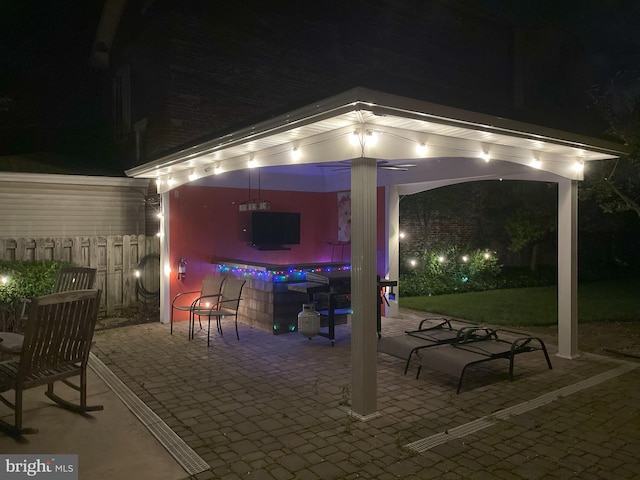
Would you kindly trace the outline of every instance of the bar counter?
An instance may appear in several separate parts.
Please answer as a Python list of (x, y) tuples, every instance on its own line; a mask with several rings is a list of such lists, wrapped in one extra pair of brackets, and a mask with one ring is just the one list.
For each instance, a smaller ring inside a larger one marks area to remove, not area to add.
[(214, 258), (212, 262), (218, 275), (233, 276), (247, 280), (242, 295), (239, 312), (238, 321), (258, 329), (275, 334), (289, 333), (297, 331), (297, 315), (302, 309), (302, 305), (308, 301), (308, 296), (304, 293), (288, 290), (288, 284), (304, 281), (308, 272), (328, 272), (350, 270), (349, 264), (332, 262), (326, 263), (303, 263), (282, 265), (270, 264), (230, 259)]

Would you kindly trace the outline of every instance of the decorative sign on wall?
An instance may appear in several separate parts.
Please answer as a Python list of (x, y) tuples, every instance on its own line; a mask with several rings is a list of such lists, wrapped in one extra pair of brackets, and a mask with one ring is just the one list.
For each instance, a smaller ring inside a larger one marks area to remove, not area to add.
[(350, 191), (346, 191), (344, 192), (338, 192), (338, 242), (350, 242), (351, 238), (351, 202)]

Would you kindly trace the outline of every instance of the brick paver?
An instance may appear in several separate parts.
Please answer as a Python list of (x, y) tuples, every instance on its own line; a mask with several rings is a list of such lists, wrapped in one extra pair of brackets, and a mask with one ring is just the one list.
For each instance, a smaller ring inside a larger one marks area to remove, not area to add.
[[(403, 360), (378, 353), (378, 406), (381, 416), (363, 424), (348, 415), (346, 387), (350, 386), (350, 326), (338, 326), (334, 348), (321, 336), (310, 340), (296, 333), (276, 336), (241, 325), (239, 343), (233, 335), (213, 336), (210, 349), (204, 337), (187, 340), (186, 324), (177, 324), (171, 336), (167, 325), (147, 324), (96, 332), (94, 353), (196, 451), (212, 468), (191, 478), (266, 479), (425, 479), (432, 478), (457, 479), (640, 478), (640, 368), (519, 415), (497, 421), (491, 426), (418, 454), (407, 449), (406, 445), (621, 366), (618, 359), (589, 355), (570, 360), (555, 357), (555, 347), (548, 344), (554, 368), (548, 371), (541, 354), (521, 354), (516, 361), (514, 381), (507, 381), (506, 365), (497, 361), (466, 377), (460, 395), (455, 394), (456, 379), (424, 369), (416, 381), (414, 365), (405, 377)], [(383, 335), (398, 334), (416, 325), (416, 316), (408, 314), (398, 319), (383, 319)]]

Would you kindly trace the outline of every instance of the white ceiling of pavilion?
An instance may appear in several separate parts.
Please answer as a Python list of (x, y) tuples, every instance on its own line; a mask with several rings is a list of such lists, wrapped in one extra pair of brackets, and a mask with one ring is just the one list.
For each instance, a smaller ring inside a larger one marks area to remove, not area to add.
[(375, 158), (388, 164), (413, 163), (417, 166), (404, 171), (379, 170), (378, 183), (385, 185), (404, 185), (404, 193), (410, 193), (447, 184), (494, 178), (523, 178), (551, 180), (557, 176), (580, 180), (583, 173), (576, 165), (599, 159), (614, 158), (626, 152), (621, 145), (582, 136), (364, 89), (353, 89), (342, 94), (254, 125), (207, 140), (127, 171), (129, 177), (157, 179), (160, 193), (190, 182), (201, 184), (247, 187), (247, 178), (252, 177), (255, 189), (257, 174), (245, 172), (251, 168), (259, 168), (262, 189), (308, 189), (310, 184), (319, 190), (349, 189), (349, 169), (319, 168), (317, 164), (344, 161), (360, 157)]

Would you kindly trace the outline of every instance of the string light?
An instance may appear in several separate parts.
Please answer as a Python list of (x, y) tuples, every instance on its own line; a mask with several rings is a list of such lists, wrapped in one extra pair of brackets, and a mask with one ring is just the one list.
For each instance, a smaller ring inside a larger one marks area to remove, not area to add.
[(236, 276), (240, 276), (246, 278), (258, 279), (278, 283), (295, 280), (304, 280), (308, 272), (316, 273), (338, 271), (346, 271), (350, 270), (350, 265), (343, 265), (335, 267), (321, 267), (309, 269), (303, 269), (289, 268), (285, 270), (269, 270), (265, 269), (244, 267), (222, 264), (217, 264), (216, 271), (223, 275), (232, 273)]
[(194, 171), (190, 173), (188, 178), (189, 178), (190, 181), (194, 181), (198, 179), (199, 178), (196, 172)]
[(294, 147), (291, 153), (291, 158), (295, 161), (299, 160), (300, 159), (302, 155), (298, 147)]
[(374, 146), (377, 142), (378, 133), (375, 131), (371, 130), (367, 130), (366, 133), (366, 144), (369, 146)]
[(539, 153), (535, 152), (533, 154), (533, 158), (530, 165), (534, 168), (539, 169), (541, 168), (541, 165), (542, 163), (539, 156)]
[(580, 161), (576, 161), (573, 165), (573, 170), (579, 173), (584, 171), (584, 162), (579, 160)]
[(421, 156), (423, 156), (427, 153), (428, 149), (426, 143), (420, 143), (416, 145), (416, 153)]

